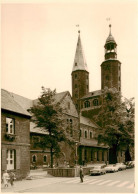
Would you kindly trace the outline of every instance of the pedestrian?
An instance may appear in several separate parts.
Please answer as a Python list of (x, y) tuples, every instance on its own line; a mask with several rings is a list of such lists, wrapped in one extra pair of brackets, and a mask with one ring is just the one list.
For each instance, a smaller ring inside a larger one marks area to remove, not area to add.
[(9, 174), (10, 179), (9, 180), (12, 187), (14, 185), (15, 175), (15, 174), (11, 171)]
[(9, 173), (8, 175), (7, 170), (5, 170), (4, 174), (3, 172), (3, 177), (2, 177), (5, 189), (7, 187), (8, 187)]
[(80, 165), (80, 181), (83, 182), (84, 174), (83, 173), (83, 169)]

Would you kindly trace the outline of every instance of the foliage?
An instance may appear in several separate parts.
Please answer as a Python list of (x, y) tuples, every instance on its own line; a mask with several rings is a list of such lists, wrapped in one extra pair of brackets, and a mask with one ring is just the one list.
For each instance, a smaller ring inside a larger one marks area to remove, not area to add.
[(100, 126), (98, 140), (99, 143), (103, 143), (107, 145), (113, 150), (117, 161), (117, 151), (121, 150), (125, 150), (129, 149), (129, 146), (134, 146), (134, 98), (130, 99), (129, 100), (125, 98), (125, 99), (122, 98), (121, 93), (114, 88), (109, 89), (105, 88), (102, 92), (102, 103), (101, 108), (98, 114), (94, 117), (96, 121)]
[(51, 167), (53, 167), (53, 155), (56, 154), (57, 154), (57, 156), (60, 151), (60, 142), (65, 141), (69, 143), (70, 141), (69, 137), (63, 125), (63, 121), (64, 119), (63, 115), (63, 111), (60, 105), (60, 103), (56, 103), (55, 99), (56, 91), (56, 90), (51, 91), (50, 89), (45, 89), (47, 88), (42, 87), (42, 93), (35, 104), (28, 110), (32, 115), (32, 119), (31, 120), (37, 125), (35, 126), (39, 128), (47, 135), (44, 135), (41, 139), (40, 143), (36, 143), (44, 150), (45, 148), (49, 148), (50, 149), (51, 157)]

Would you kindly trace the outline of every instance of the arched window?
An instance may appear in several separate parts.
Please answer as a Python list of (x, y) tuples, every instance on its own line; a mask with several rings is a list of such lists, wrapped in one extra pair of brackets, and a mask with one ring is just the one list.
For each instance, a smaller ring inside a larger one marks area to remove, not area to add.
[(36, 163), (37, 159), (36, 155), (33, 155), (32, 158), (32, 162), (35, 163)]
[(90, 132), (90, 139), (92, 139), (92, 132)]
[(98, 99), (94, 99), (93, 101), (93, 105), (96, 106), (100, 105), (99, 104)]
[(85, 108), (90, 107), (90, 102), (89, 101), (85, 101), (84, 104)]
[(44, 154), (43, 159), (43, 160), (45, 164), (47, 160), (47, 156), (45, 155)]
[(87, 138), (87, 131), (85, 131), (85, 138)]

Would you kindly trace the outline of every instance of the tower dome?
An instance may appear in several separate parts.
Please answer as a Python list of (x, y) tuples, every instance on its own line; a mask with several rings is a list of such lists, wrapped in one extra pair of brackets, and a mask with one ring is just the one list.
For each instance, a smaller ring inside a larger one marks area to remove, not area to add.
[(111, 24), (109, 25), (110, 29), (109, 36), (107, 37), (105, 45), (106, 44), (111, 43), (115, 43), (116, 45), (116, 42), (114, 38), (111, 33)]

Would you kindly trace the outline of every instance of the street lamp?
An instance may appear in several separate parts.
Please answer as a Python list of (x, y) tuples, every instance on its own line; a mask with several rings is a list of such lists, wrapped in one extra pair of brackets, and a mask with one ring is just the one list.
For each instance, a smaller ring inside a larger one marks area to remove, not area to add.
[(77, 167), (78, 154), (77, 150), (78, 146), (78, 141), (75, 141), (75, 149), (76, 147), (75, 156), (75, 164)]

